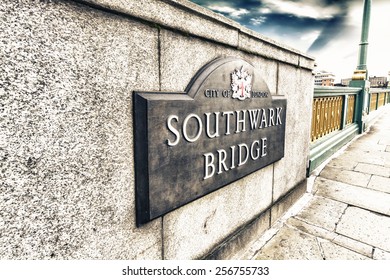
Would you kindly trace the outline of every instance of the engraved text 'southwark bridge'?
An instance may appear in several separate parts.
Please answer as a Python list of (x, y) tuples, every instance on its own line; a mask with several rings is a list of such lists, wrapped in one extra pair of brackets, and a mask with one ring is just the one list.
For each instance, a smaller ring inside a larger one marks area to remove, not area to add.
[(237, 180), (278, 160), (284, 156), (286, 109), (286, 100), (272, 98), (267, 84), (255, 67), (240, 59), (229, 57), (216, 60), (207, 65), (197, 74), (184, 93), (136, 93), (134, 100), (135, 124), (135, 144), (137, 204), (137, 223), (142, 224)]

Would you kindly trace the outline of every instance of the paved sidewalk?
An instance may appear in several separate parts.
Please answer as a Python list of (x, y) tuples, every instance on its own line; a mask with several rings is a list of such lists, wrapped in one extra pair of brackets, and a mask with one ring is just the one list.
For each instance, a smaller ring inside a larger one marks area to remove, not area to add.
[(389, 106), (367, 133), (358, 138), (336, 157), (331, 160), (317, 175), (312, 176), (309, 180), (314, 180), (311, 193), (306, 194), (291, 211), (262, 237), (254, 243), (243, 258), (250, 259), (325, 259), (352, 260), (383, 259), (390, 260), (390, 107)]

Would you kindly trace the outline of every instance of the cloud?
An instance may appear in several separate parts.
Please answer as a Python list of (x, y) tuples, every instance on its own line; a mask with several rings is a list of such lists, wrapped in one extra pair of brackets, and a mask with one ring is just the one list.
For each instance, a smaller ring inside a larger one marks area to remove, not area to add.
[(308, 0), (304, 1), (296, 1), (274, 0), (263, 0), (262, 2), (265, 7), (274, 12), (284, 14), (289, 14), (293, 15), (297, 17), (301, 17), (317, 19), (328, 19), (333, 17), (333, 15), (339, 13), (340, 9), (339, 5), (333, 5), (323, 6), (320, 1), (312, 1)]
[(301, 37), (300, 36), (300, 40), (305, 41), (309, 41), (313, 42), (319, 37), (320, 33), (320, 31), (319, 30), (315, 30), (311, 32), (307, 32), (303, 33)]
[(271, 9), (266, 7), (263, 7), (259, 9), (259, 12), (262, 14), (268, 14), (272, 13), (272, 10)]
[(234, 19), (240, 18), (243, 15), (249, 14), (249, 11), (246, 9), (242, 8), (236, 9), (232, 7), (226, 6), (220, 6), (214, 5), (212, 6), (208, 6), (208, 8), (214, 11), (221, 13), (226, 14), (230, 17)]
[(258, 26), (265, 22), (267, 18), (263, 16), (258, 16), (260, 17), (252, 18), (250, 20), (250, 24), (255, 25), (253, 26)]
[(325, 25), (321, 32), (317, 38), (313, 43), (308, 50), (308, 52), (315, 52), (320, 50), (326, 47), (328, 43), (332, 41), (333, 40), (337, 40), (338, 36), (341, 34), (345, 33), (346, 30), (347, 32), (348, 26), (344, 24), (345, 22), (345, 15), (337, 15), (330, 19)]

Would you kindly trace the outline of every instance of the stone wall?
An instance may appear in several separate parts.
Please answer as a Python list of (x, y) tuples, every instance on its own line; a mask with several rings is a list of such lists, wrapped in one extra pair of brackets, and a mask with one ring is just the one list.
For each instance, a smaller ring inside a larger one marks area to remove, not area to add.
[[(305, 174), (307, 160), (313, 83), (312, 78), (313, 58), (263, 37), (223, 17), (184, 0), (161, 1), (103, 0), (65, 1), (3, 0), (0, 4), (0, 58), (0, 259), (167, 259), (230, 258), (255, 235), (261, 235), (305, 190)], [(282, 160), (163, 216), (141, 227), (136, 228), (135, 209), (133, 142), (133, 113), (132, 94), (134, 90), (149, 91), (183, 91), (197, 71), (204, 65), (218, 57), (227, 55), (239, 57), (251, 62), (260, 71), (274, 95), (284, 95), (288, 100), (285, 156)]]

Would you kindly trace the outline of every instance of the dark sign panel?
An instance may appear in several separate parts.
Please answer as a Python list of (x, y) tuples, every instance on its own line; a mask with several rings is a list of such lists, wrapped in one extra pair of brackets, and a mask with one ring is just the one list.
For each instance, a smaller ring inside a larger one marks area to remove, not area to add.
[(218, 59), (207, 65), (196, 75), (184, 93), (135, 92), (134, 97), (136, 194), (137, 224), (141, 225), (170, 211), (220, 188), (276, 161), (284, 156), (285, 123), (286, 117), (286, 100), (273, 98), (266, 83), (257, 72), (254, 66), (240, 59), (227, 57)]

